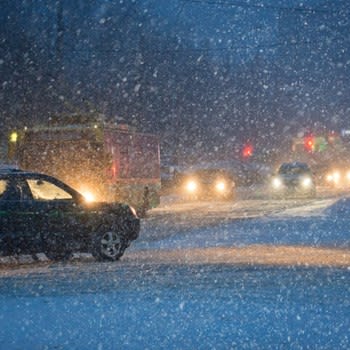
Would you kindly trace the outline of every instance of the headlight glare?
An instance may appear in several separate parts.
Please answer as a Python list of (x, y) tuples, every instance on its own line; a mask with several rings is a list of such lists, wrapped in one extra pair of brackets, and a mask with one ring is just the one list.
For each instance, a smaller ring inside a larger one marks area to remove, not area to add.
[(333, 181), (336, 183), (338, 183), (340, 180), (341, 175), (340, 174), (338, 171), (335, 171), (333, 174)]
[(225, 190), (226, 186), (225, 182), (221, 181), (217, 183), (216, 183), (215, 187), (217, 191), (221, 192)]
[(96, 197), (96, 195), (92, 192), (88, 190), (84, 189), (83, 190), (79, 190), (79, 192), (83, 195), (85, 202), (89, 203), (94, 202), (97, 200)]
[(302, 186), (306, 188), (308, 188), (312, 185), (312, 181), (311, 178), (307, 177), (308, 178), (304, 178), (302, 181)]
[(332, 174), (328, 174), (326, 177), (326, 181), (328, 182), (332, 182), (333, 180), (333, 175)]
[(280, 178), (275, 178), (272, 180), (272, 184), (273, 188), (277, 189), (281, 188), (282, 184), (282, 182)]
[(186, 187), (187, 191), (192, 193), (196, 191), (198, 186), (197, 187), (197, 183), (193, 180), (191, 180), (187, 182)]

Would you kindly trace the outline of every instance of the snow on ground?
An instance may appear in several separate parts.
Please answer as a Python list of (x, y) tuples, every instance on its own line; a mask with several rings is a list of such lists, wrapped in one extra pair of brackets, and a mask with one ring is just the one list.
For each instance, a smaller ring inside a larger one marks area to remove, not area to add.
[(63, 270), (60, 274), (37, 276), (27, 279), (8, 279), (1, 289), (0, 344), (1, 349), (139, 349), (349, 349), (350, 271), (342, 269), (288, 268), (221, 265), (150, 265), (130, 266), (109, 270), (102, 264), (100, 268), (86, 274)]
[[(248, 208), (244, 207), (248, 202), (251, 206), (250, 211), (255, 214), (249, 219), (241, 215), (231, 220), (225, 220), (222, 214), (222, 210), (217, 210), (216, 205), (212, 208), (207, 206), (203, 209), (204, 203), (197, 205), (197, 209), (204, 212), (200, 220), (205, 221), (208, 217), (217, 216), (217, 223), (202, 227), (198, 224), (191, 228), (186, 224), (182, 229), (180, 220), (191, 221), (196, 219), (194, 213), (194, 204), (175, 205), (170, 207), (170, 211), (182, 211), (183, 215), (172, 227), (165, 215), (164, 221), (158, 220), (156, 226), (151, 220), (143, 223), (143, 228), (140, 237), (130, 249), (132, 251), (147, 249), (170, 249), (224, 247), (242, 247), (253, 244), (288, 245), (297, 245), (319, 247), (350, 248), (350, 215), (346, 215), (346, 209), (350, 214), (350, 199), (343, 199), (336, 201), (332, 199), (324, 199), (309, 202), (305, 205), (292, 206), (293, 202), (289, 202), (284, 210), (276, 210), (275, 202), (270, 203), (258, 201), (243, 201), (224, 215), (228, 218), (235, 210), (241, 213), (241, 207), (248, 212)], [(158, 213), (162, 211), (169, 211), (169, 208), (165, 207), (158, 209)], [(265, 217), (264, 213), (271, 214)], [(282, 208), (280, 203), (277, 208)]]
[(342, 220), (334, 221), (323, 218), (313, 219), (299, 219), (289, 220), (277, 218), (267, 218), (265, 219), (237, 220), (233, 222), (225, 223), (212, 227), (194, 229), (157, 241), (144, 241), (136, 243), (131, 247), (129, 251), (144, 249), (168, 249), (217, 247), (224, 246), (233, 246), (240, 247), (253, 244), (292, 245), (330, 246), (341, 248), (349, 248), (350, 242), (349, 228), (350, 221), (346, 220)]
[[(174, 217), (163, 207), (142, 222), (141, 236), (129, 249), (118, 264), (89, 262), (91, 263), (60, 264), (21, 270), (13, 275), (4, 273), (0, 279), (0, 349), (98, 349), (102, 350), (129, 349), (349, 349), (350, 309), (350, 265), (339, 268), (336, 264), (321, 267), (316, 265), (240, 264), (216, 258), (218, 250), (233, 255), (237, 249), (245, 249), (251, 253), (270, 246), (268, 252), (272, 257), (282, 246), (285, 255), (292, 254), (293, 249), (304, 249), (309, 255), (311, 247), (316, 257), (321, 252), (331, 255), (333, 251), (349, 254), (350, 202), (346, 199), (339, 201), (320, 201), (308, 202), (303, 206), (286, 205), (283, 210), (276, 211), (272, 203), (270, 215), (223, 219), (222, 213), (212, 208), (210, 221), (202, 217), (192, 212), (189, 218), (179, 207)], [(206, 255), (207, 259), (197, 260), (195, 265), (179, 260), (158, 260), (158, 254), (186, 250)], [(150, 252), (151, 259), (141, 263), (131, 257)]]

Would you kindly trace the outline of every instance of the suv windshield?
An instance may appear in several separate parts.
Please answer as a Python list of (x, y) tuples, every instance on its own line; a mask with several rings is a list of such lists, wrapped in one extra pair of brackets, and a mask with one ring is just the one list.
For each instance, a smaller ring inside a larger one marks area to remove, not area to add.
[(229, 173), (226, 171), (219, 169), (205, 169), (201, 170), (198, 170), (192, 174), (201, 178), (205, 178), (209, 179), (227, 177), (225, 178), (229, 177)]
[(308, 174), (311, 172), (310, 171), (309, 167), (305, 164), (283, 164), (280, 168), (278, 172), (278, 174), (283, 175), (297, 175)]

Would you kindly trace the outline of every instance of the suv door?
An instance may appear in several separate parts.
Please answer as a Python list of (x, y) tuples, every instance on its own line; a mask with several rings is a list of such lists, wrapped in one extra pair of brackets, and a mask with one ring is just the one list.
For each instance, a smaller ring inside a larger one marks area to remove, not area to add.
[(85, 231), (86, 217), (88, 215), (82, 206), (75, 201), (74, 196), (63, 187), (47, 178), (32, 176), (26, 179), (29, 188), (33, 198), (33, 202), (37, 210), (38, 220), (40, 223), (41, 234), (43, 245), (43, 251), (51, 258), (60, 258), (73, 251), (79, 249), (83, 240), (82, 236)]

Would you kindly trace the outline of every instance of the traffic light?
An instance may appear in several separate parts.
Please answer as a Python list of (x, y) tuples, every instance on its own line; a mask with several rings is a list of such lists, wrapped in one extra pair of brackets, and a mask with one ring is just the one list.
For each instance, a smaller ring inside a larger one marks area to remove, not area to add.
[(244, 145), (242, 152), (243, 159), (244, 158), (249, 158), (253, 155), (254, 149), (252, 145), (252, 144), (249, 143), (249, 144)]
[(304, 147), (307, 152), (313, 152), (315, 148), (315, 144), (314, 137), (312, 135), (308, 135), (304, 137)]
[(9, 141), (12, 143), (16, 143), (18, 139), (18, 133), (15, 131), (13, 132), (9, 135)]

